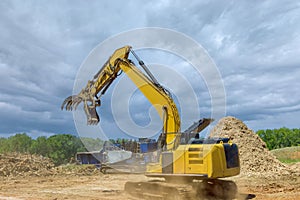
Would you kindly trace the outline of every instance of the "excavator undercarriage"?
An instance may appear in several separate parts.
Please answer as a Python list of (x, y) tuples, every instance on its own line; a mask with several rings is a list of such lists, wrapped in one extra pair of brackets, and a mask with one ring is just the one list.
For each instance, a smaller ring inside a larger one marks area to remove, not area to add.
[(233, 181), (216, 179), (210, 179), (194, 180), (190, 177), (173, 177), (170, 179), (166, 178), (166, 181), (160, 180), (154, 180), (146, 182), (126, 182), (124, 190), (134, 197), (146, 199), (157, 200), (175, 200), (214, 199), (234, 199), (238, 198), (237, 187)]

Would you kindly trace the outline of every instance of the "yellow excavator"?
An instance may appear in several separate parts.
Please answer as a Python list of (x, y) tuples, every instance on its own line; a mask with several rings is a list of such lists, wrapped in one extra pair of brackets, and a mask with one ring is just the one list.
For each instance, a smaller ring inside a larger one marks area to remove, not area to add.
[[(178, 110), (171, 96), (170, 92), (161, 85), (159, 83), (143, 62), (133, 50), (131, 46), (125, 46), (115, 51), (99, 71), (78, 94), (66, 98), (61, 107), (63, 109), (69, 110), (76, 109), (79, 104), (83, 103), (88, 125), (96, 125), (99, 121), (99, 116), (96, 109), (101, 105), (100, 99), (105, 93), (114, 80), (123, 72), (127, 75), (136, 86), (155, 108), (163, 122), (162, 132), (158, 139), (158, 144), (159, 159), (153, 163), (148, 163), (145, 175), (149, 177), (154, 177), (165, 178), (165, 182), (158, 181), (142, 182), (127, 182), (125, 186), (126, 191), (135, 196), (154, 199), (186, 199), (190, 198), (211, 197), (218, 199), (234, 199), (238, 188), (233, 181), (219, 179), (238, 175), (240, 171), (239, 154), (237, 145), (233, 143), (229, 138), (199, 138), (199, 132), (210, 123), (213, 119), (204, 119), (194, 126), (193, 131), (181, 132), (181, 124)], [(129, 58), (130, 53), (135, 57), (141, 67), (139, 69)]]

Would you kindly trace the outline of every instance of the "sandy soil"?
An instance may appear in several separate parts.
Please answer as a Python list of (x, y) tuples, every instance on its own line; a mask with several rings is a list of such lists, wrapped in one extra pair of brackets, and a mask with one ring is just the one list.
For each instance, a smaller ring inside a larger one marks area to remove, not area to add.
[[(104, 199), (110, 200), (115, 199), (135, 199), (123, 191), (125, 182), (128, 181), (144, 181), (148, 179), (142, 175), (114, 174), (109, 174), (103, 175), (101, 174), (88, 176), (84, 175), (77, 176), (72, 174), (70, 175), (62, 175), (38, 177), (15, 177), (5, 178), (1, 177), (0, 184), (0, 200), (7, 199), (11, 200), (32, 199), (43, 200), (50, 199), (54, 200), (67, 199), (89, 200)], [(240, 193), (255, 194), (257, 199), (295, 200), (300, 198), (300, 178), (291, 180), (262, 180), (258, 178), (237, 177), (234, 181), (238, 184)]]

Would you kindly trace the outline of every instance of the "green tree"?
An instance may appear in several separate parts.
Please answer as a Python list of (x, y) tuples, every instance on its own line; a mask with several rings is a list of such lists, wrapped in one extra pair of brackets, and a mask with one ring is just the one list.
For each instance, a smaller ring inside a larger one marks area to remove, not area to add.
[(9, 151), (10, 151), (9, 144), (8, 143), (8, 139), (6, 138), (0, 138), (0, 153), (5, 153)]
[(48, 157), (52, 159), (52, 160), (56, 165), (65, 164), (69, 162), (72, 157), (76, 154), (77, 150), (78, 149), (82, 147), (82, 144), (80, 140), (75, 136), (68, 134), (59, 134), (49, 137), (47, 140), (47, 144), (49, 148), (49, 152), (47, 154)]
[(274, 130), (269, 129), (265, 130), (258, 130), (257, 133), (262, 139), (266, 144), (268, 149), (272, 150), (273, 149), (281, 148), (285, 147), (296, 146), (300, 145), (300, 129), (291, 129), (284, 127), (283, 127), (279, 129), (272, 129)]
[(32, 138), (25, 133), (21, 133), (23, 134), (17, 134), (8, 138), (9, 151), (14, 152), (18, 152), (22, 153), (29, 152), (32, 142)]
[(35, 140), (33, 140), (30, 148), (30, 153), (38, 154), (44, 156), (48, 156), (46, 155), (50, 152), (50, 148), (47, 142), (47, 138), (45, 136), (41, 136), (39, 137)]

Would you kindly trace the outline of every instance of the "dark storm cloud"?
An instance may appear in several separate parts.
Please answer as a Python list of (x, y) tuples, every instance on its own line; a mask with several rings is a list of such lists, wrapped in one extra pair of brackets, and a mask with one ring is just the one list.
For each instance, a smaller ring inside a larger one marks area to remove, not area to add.
[[(0, 128), (2, 135), (18, 132), (27, 132), (33, 135), (50, 135), (54, 133), (69, 132), (75, 133), (74, 124), (71, 113), (60, 112), (60, 105), (63, 99), (72, 93), (72, 89), (77, 70), (84, 59), (95, 46), (108, 37), (129, 29), (150, 26), (156, 26), (170, 28), (186, 34), (194, 39), (205, 47), (216, 63), (221, 73), (226, 90), (227, 106), (227, 113), (238, 117), (245, 121), (254, 129), (263, 128), (263, 124), (271, 128), (279, 125), (294, 127), (298, 126), (297, 117), (299, 113), (300, 97), (298, 93), (300, 86), (298, 79), (300, 75), (300, 49), (300, 3), (295, 1), (188, 1), (160, 1), (149, 3), (137, 1), (106, 1), (52, 1), (7, 1), (1, 0), (0, 5), (0, 112), (1, 123)], [(209, 114), (210, 98), (205, 89), (205, 85), (198, 85), (200, 80), (195, 80), (193, 72), (187, 77), (195, 87), (200, 106), (204, 114)], [(148, 109), (136, 95), (137, 99), (131, 101), (135, 105), (130, 107), (133, 117), (141, 124), (148, 123), (148, 116), (138, 114)], [(102, 120), (111, 126), (113, 119), (109, 106), (101, 108)], [(185, 71), (184, 64), (175, 60), (171, 59), (165, 64), (174, 66), (180, 73)], [(185, 96), (186, 92), (181, 84), (177, 83), (175, 91), (178, 95)], [(168, 87), (168, 77), (160, 77), (161, 81)], [(145, 55), (148, 62), (159, 63), (160, 60), (152, 60)], [(109, 91), (104, 101), (109, 102)], [(185, 108), (189, 111), (194, 108)]]
[[(61, 112), (60, 106), (64, 98), (71, 94), (76, 73), (81, 63), (92, 48), (108, 36), (134, 27), (143, 21), (142, 17), (133, 24), (126, 22), (135, 19), (135, 14), (128, 14), (131, 9), (135, 10), (138, 6), (128, 0), (126, 9), (121, 2), (89, 2), (88, 4), (84, 1), (15, 1), (0, 1), (0, 71), (1, 69), (0, 80), (1, 131), (2, 135), (18, 132), (25, 132), (39, 135), (66, 132), (75, 132), (71, 113)], [(122, 20), (125, 15), (128, 20)]]
[[(266, 122), (267, 126), (279, 126), (276, 124), (269, 123), (274, 117), (282, 116), (281, 126), (291, 126), (291, 121), (295, 122), (294, 119), (287, 118), (284, 116), (293, 116), (286, 113), (295, 112), (295, 119), (300, 105), (300, 98), (297, 91), (300, 87), (300, 83), (298, 80), (300, 73), (300, 52), (299, 48), (300, 42), (300, 6), (299, 2), (291, 1), (258, 1), (254, 2), (244, 1), (210, 1), (209, 3), (197, 2), (185, 4), (181, 1), (172, 2), (171, 8), (167, 6), (159, 8), (156, 15), (148, 19), (148, 23), (171, 28), (174, 28), (187, 34), (194, 38), (206, 48), (215, 61), (222, 75), (226, 89), (227, 99), (227, 113), (248, 121), (255, 128), (265, 128), (261, 126), (262, 122)], [(300, 125), (293, 123), (294, 128)]]

